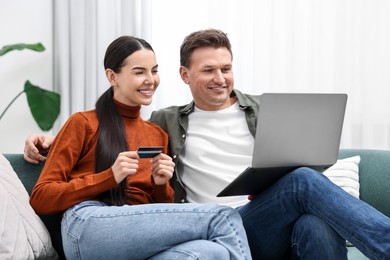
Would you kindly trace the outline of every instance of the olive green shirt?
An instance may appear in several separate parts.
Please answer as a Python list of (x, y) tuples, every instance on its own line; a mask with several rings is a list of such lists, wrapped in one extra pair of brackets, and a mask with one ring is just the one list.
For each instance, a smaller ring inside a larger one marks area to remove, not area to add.
[[(160, 126), (168, 133), (169, 137), (170, 154), (172, 157), (176, 165), (178, 165), (179, 156), (184, 146), (188, 127), (188, 115), (194, 111), (194, 102), (189, 103), (189, 104), (181, 106), (172, 106), (152, 112), (150, 121)], [(250, 133), (255, 136), (259, 105), (259, 95), (254, 95), (244, 94), (237, 90), (233, 90), (231, 96), (236, 96), (240, 107), (245, 113), (246, 120)], [(176, 167), (171, 183), (175, 191), (175, 202), (186, 202), (186, 194), (183, 183), (180, 179), (180, 174), (186, 174), (182, 173), (178, 174)]]

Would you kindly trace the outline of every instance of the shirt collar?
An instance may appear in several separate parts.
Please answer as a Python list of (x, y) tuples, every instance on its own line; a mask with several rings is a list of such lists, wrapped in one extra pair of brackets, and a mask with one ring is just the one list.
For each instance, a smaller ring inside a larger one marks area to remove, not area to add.
[(118, 110), (119, 114), (123, 117), (133, 119), (139, 118), (140, 116), (141, 105), (135, 106), (130, 106), (122, 103), (114, 99), (113, 100)]
[[(252, 106), (250, 101), (243, 93), (238, 90), (233, 89), (230, 95), (230, 97), (232, 97), (236, 96), (239, 104), (240, 109), (245, 110), (250, 107)], [(191, 101), (188, 105), (184, 106), (179, 112), (181, 114), (187, 114), (187, 115), (194, 111), (195, 104), (194, 101)]]

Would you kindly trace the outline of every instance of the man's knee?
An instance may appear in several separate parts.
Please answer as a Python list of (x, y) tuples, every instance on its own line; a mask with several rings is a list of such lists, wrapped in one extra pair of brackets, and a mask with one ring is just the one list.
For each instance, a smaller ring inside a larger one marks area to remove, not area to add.
[(338, 234), (325, 222), (321, 219), (313, 215), (307, 214), (306, 215), (302, 215), (296, 222), (294, 225), (293, 232), (293, 237), (296, 236), (310, 236), (310, 238), (314, 240), (317, 239), (324, 241), (324, 240), (331, 239), (331, 237), (338, 236)]
[(293, 250), (297, 255), (301, 257), (303, 253), (309, 253), (314, 250), (318, 252), (322, 252), (326, 255), (327, 253), (333, 256), (338, 255), (342, 260), (347, 254), (346, 241), (330, 226), (323, 220), (313, 215), (307, 214), (301, 216), (294, 225), (292, 237), (292, 244)]

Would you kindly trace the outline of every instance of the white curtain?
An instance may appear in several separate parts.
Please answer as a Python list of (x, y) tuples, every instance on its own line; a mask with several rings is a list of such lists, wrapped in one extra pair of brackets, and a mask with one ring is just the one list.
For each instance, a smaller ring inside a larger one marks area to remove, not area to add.
[(160, 62), (161, 87), (155, 98), (154, 105), (163, 106), (182, 103), (190, 98), (190, 93), (178, 76), (179, 56), (178, 50), (184, 36), (195, 30), (212, 27), (219, 28), (228, 33), (233, 46), (234, 58), (235, 87), (247, 93), (258, 94), (265, 92), (338, 92), (347, 93), (349, 97), (345, 118), (341, 146), (345, 148), (363, 148), (390, 149), (390, 1), (386, 0), (249, 0), (242, 1), (230, 0), (199, 0), (195, 1), (167, 0), (162, 1), (154, 0), (153, 5), (153, 44)]
[(54, 0), (54, 80), (55, 90), (61, 93), (61, 114), (54, 131), (57, 131), (72, 113), (94, 108), (97, 99), (109, 86), (108, 82), (105, 77), (103, 63), (105, 51), (110, 42), (122, 35), (131, 35), (143, 38), (149, 41), (151, 36), (150, 0), (87, 0), (83, 1), (73, 0)]
[(343, 92), (349, 95), (341, 146), (347, 148), (365, 148), (390, 149), (390, 1), (386, 0), (186, 0), (92, 0), (88, 1), (66, 0), (55, 0), (55, 47), (56, 86), (60, 87), (62, 102), (61, 125), (72, 112), (92, 108), (97, 98), (108, 86), (103, 69), (103, 58), (105, 49), (112, 40), (123, 34), (130, 34), (144, 38), (152, 44), (158, 59), (161, 83), (151, 106), (143, 109), (143, 117), (147, 118), (152, 110), (175, 104), (182, 104), (191, 100), (191, 94), (179, 77), (179, 47), (184, 37), (192, 31), (212, 27), (221, 29), (228, 33), (232, 43), (234, 54), (235, 87), (247, 93), (258, 94), (265, 92)]

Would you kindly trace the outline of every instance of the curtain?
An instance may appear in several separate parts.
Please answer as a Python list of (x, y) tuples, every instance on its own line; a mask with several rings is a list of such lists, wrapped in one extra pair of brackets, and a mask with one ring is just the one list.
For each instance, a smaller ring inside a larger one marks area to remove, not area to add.
[(54, 82), (55, 90), (61, 93), (61, 113), (54, 130), (56, 133), (72, 113), (94, 108), (97, 99), (109, 86), (104, 70), (103, 63), (105, 51), (108, 46), (113, 40), (122, 35), (132, 35), (149, 41), (151, 37), (150, 19), (150, 0), (138, 0), (88, 0), (84, 1), (72, 0), (54, 0), (54, 34)]
[(233, 68), (235, 76), (235, 87), (247, 93), (256, 94), (267, 92), (289, 92), (348, 93), (348, 101), (341, 143), (342, 148), (363, 148), (390, 149), (390, 0), (248, 0), (244, 1), (226, 0), (205, 0), (191, 1), (169, 0), (161, 1), (155, 0), (152, 6), (153, 21), (152, 26), (154, 45), (160, 65), (161, 84), (153, 105), (157, 108), (172, 104), (179, 104), (189, 100), (191, 96), (187, 87), (182, 83), (178, 73), (179, 61), (179, 47), (184, 37), (192, 31), (211, 27), (218, 28), (228, 33), (233, 49)]
[(235, 78), (235, 88), (251, 94), (260, 94), (266, 92), (299, 92), (348, 93), (348, 100), (341, 143), (342, 148), (363, 148), (390, 149), (390, 15), (390, 1), (386, 0), (235, 0), (126, 0), (88, 0), (84, 1), (68, 0), (54, 0), (55, 85), (62, 95), (62, 111), (58, 126), (62, 125), (72, 112), (93, 108), (97, 98), (108, 86), (103, 69), (103, 58), (106, 47), (114, 39), (123, 34), (129, 34), (143, 38), (151, 43), (156, 53), (161, 81), (151, 105), (142, 109), (142, 115), (146, 120), (153, 110), (172, 105), (181, 105), (192, 100), (190, 90), (181, 80), (179, 74), (179, 49), (184, 37), (193, 31), (213, 27), (227, 32), (232, 44), (234, 54), (233, 67)]

